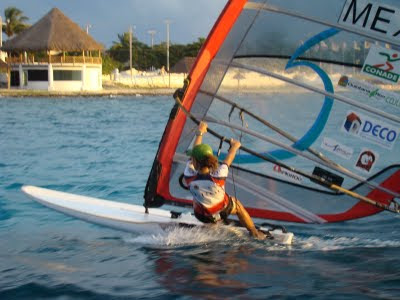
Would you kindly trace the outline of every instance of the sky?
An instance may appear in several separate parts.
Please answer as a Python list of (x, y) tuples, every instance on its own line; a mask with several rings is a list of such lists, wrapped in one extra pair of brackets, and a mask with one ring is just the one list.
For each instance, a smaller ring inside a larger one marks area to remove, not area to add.
[[(170, 42), (176, 44), (186, 44), (196, 41), (200, 37), (206, 37), (228, 0), (78, 0), (0, 0), (0, 13), (4, 20), (4, 10), (8, 7), (13, 6), (23, 11), (24, 15), (29, 18), (28, 23), (33, 24), (55, 7), (59, 8), (65, 15), (85, 29), (90, 23), (89, 33), (97, 41), (103, 44), (108, 48), (112, 45), (114, 41), (118, 41), (118, 34), (129, 31), (130, 26), (134, 27), (134, 34), (141, 41), (150, 45), (151, 41), (149, 30), (157, 30), (154, 39), (154, 45), (166, 41), (166, 27), (165, 20), (170, 19)], [(8, 39), (3, 33), (3, 41)]]

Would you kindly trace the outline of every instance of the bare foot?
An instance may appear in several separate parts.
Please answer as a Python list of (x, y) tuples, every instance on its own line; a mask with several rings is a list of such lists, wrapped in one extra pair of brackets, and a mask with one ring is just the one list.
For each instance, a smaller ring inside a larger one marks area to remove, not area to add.
[(267, 237), (263, 232), (258, 230), (253, 230), (255, 231), (251, 232), (251, 235), (254, 237), (259, 240), (265, 240)]

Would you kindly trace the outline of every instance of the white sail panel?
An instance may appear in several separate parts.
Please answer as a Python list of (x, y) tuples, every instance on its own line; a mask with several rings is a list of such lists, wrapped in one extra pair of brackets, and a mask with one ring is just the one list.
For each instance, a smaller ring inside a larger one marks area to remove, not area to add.
[[(377, 34), (371, 34), (338, 21), (347, 1), (341, 0), (325, 2), (308, 1), (233, 1), (228, 4), (210, 35), (191, 74), (190, 83), (183, 101), (189, 110), (192, 118), (182, 116), (180, 135), (176, 141), (167, 180), (169, 196), (173, 202), (190, 203), (191, 195), (178, 184), (183, 171), (186, 151), (191, 146), (198, 120), (206, 120), (216, 135), (208, 134), (203, 140), (217, 150), (223, 137), (240, 139), (243, 146), (252, 151), (240, 151), (236, 157), (227, 190), (241, 200), (253, 216), (291, 221), (321, 223), (362, 217), (378, 212), (390, 204), (399, 194), (400, 110), (394, 107), (393, 85), (364, 74), (362, 69), (371, 47), (389, 47), (396, 52), (397, 40)], [(209, 63), (202, 67), (204, 75), (194, 76), (208, 50), (217, 44), (213, 40), (221, 42), (213, 57), (209, 55)], [(373, 90), (367, 96), (356, 87), (357, 82)], [(239, 13), (229, 26), (227, 13), (229, 9)], [(222, 41), (217, 39), (215, 31), (225, 29), (226, 35)], [(373, 95), (390, 95), (393, 99), (386, 101)], [(226, 144), (222, 148), (221, 160), (228, 148)], [(359, 10), (366, 2), (360, 1)], [(388, 0), (380, 5), (391, 5)]]

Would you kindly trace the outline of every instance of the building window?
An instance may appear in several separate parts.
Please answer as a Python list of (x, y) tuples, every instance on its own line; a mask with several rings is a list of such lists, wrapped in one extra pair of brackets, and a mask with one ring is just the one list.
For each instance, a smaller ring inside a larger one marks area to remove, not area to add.
[(48, 70), (29, 70), (27, 71), (28, 75), (28, 81), (48, 81)]
[(81, 71), (63, 70), (54, 70), (53, 73), (53, 79), (56, 81), (81, 81), (82, 76), (81, 75)]
[(10, 85), (13, 86), (19, 86), (20, 84), (20, 80), (19, 71), (11, 71), (10, 74)]

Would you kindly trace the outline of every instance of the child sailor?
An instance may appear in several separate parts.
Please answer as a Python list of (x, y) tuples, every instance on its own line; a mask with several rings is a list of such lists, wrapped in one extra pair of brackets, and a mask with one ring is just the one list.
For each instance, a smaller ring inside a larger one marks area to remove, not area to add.
[(245, 208), (238, 199), (225, 193), (225, 182), (229, 172), (229, 168), (234, 159), (237, 151), (241, 145), (239, 141), (232, 139), (230, 142), (231, 146), (225, 159), (222, 164), (218, 164), (218, 159), (213, 154), (212, 148), (207, 144), (202, 144), (202, 140), (203, 134), (207, 132), (207, 123), (200, 121), (194, 142), (192, 151), (190, 153), (191, 158), (188, 161), (184, 173), (184, 178), (193, 197), (194, 213), (197, 219), (204, 223), (216, 223), (222, 220), (226, 220), (231, 213), (237, 215), (242, 225), (245, 226), (251, 235), (261, 240), (266, 238), (265, 234), (257, 229)]

